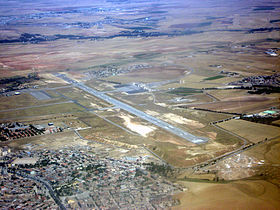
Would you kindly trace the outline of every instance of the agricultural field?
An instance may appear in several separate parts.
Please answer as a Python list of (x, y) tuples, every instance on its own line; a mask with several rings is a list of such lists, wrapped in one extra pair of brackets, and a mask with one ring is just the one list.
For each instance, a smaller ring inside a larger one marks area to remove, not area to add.
[(63, 102), (67, 101), (66, 100), (61, 98), (54, 98), (54, 97), (46, 99), (47, 100), (39, 100), (37, 99), (29, 93), (22, 93), (24, 94), (11, 96), (9, 98), (4, 96), (0, 97), (0, 101), (2, 108), (1, 106), (1, 111), (12, 109), (34, 106), (38, 106), (48, 104)]
[(181, 88), (172, 89), (174, 90), (169, 91), (170, 94), (174, 94), (180, 96), (194, 95), (195, 94), (202, 93), (203, 91), (199, 89), (187, 88), (179, 87)]
[(209, 77), (203, 80), (217, 80), (218, 79), (223, 78), (226, 76), (218, 75), (217, 76)]
[[(275, 121), (270, 125), (261, 124), (237, 119), (238, 116), (260, 113), (266, 110), (274, 110), (278, 113), (280, 98), (279, 92), (280, 80), (279, 20), (280, 6), (278, 0), (234, 1), (206, 1), (202, 3), (194, 0), (182, 1), (129, 0), (77, 1), (70, 0), (50, 1), (0, 1), (0, 124), (10, 123), (13, 130), (18, 130), (14, 122), (36, 125), (54, 124), (63, 128), (63, 132), (23, 138), (0, 143), (18, 149), (27, 149), (34, 146), (37, 150), (63, 148), (64, 146), (91, 145), (102, 148), (113, 148), (120, 153), (124, 150), (131, 154), (147, 154), (163, 165), (172, 167), (174, 177), (164, 177), (170, 181), (180, 184), (185, 191), (173, 196), (181, 202), (173, 209), (278, 209), (280, 205), (279, 194), (279, 138), (280, 132), (278, 116), (271, 115)], [(23, 77), (27, 80), (32, 75), (37, 75), (36, 80), (29, 83), (22, 81), (13, 82), (12, 78)], [(259, 77), (258, 84), (253, 85), (249, 82), (254, 77)], [(8, 90), (11, 86), (17, 86), (13, 91)], [(266, 91), (258, 92), (263, 87)]]
[(187, 190), (175, 196), (176, 199), (180, 199), (181, 203), (180, 205), (173, 208), (174, 209), (217, 209), (242, 209), (244, 208), (249, 209), (254, 209), (258, 208), (265, 209), (277, 209), (280, 204), (279, 197), (279, 192), (278, 187), (274, 185), (267, 181), (261, 180), (245, 180), (237, 181), (225, 184), (212, 184), (196, 182), (180, 182), (184, 187)]
[(22, 118), (27, 117), (34, 117), (38, 116), (55, 114), (70, 113), (80, 112), (84, 110), (84, 109), (71, 102), (67, 102), (67, 101), (64, 103), (52, 104), (50, 105), (37, 107), (33, 107), (20, 110), (14, 110), (2, 112), (0, 114), (0, 119), (5, 120), (9, 119), (13, 119), (13, 120)]
[(86, 141), (82, 141), (73, 131), (68, 131), (66, 132), (53, 134), (29, 138), (30, 139), (22, 139), (9, 143), (8, 145), (13, 148), (20, 149), (28, 149), (29, 146), (33, 147), (36, 149), (47, 149), (62, 148), (66, 146), (86, 145), (87, 143)]
[(245, 138), (251, 142), (256, 143), (265, 139), (272, 139), (276, 137), (280, 136), (280, 128), (278, 127), (267, 125), (241, 120), (230, 120), (230, 121), (219, 123), (218, 126), (236, 134), (244, 138)]
[(277, 121), (273, 121), (272, 124), (278, 126), (280, 126), (280, 120), (275, 120)]
[(279, 99), (278, 96), (265, 96), (261, 95), (253, 96), (255, 95), (243, 96), (245, 95), (241, 96), (231, 97), (229, 94), (229, 97), (224, 99), (221, 101), (205, 104), (190, 105), (189, 107), (193, 107), (198, 108), (207, 109), (215, 111), (219, 111), (237, 113), (256, 113), (270, 108), (274, 106), (274, 105), (278, 106)]

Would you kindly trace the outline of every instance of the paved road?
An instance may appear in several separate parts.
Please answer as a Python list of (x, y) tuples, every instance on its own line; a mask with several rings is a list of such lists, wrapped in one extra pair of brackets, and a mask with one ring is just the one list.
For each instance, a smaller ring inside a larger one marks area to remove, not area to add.
[(56, 76), (83, 90), (107, 102), (116, 106), (149, 122), (169, 132), (186, 140), (195, 144), (199, 144), (207, 142), (208, 140), (207, 138), (195, 136), (172, 125), (145, 113), (145, 112), (138, 110), (135, 108), (118, 100), (111, 97), (101, 92), (95, 90), (89, 87), (82, 83), (76, 81), (69, 78), (65, 75), (61, 74), (53, 74)]
[(141, 145), (142, 148), (149, 152), (161, 161), (163, 162), (161, 163), (165, 163), (163, 164), (170, 166), (173, 170), (174, 168), (174, 167), (159, 156), (148, 148), (143, 145)]
[(202, 91), (204, 92), (206, 96), (211, 97), (209, 98), (213, 99), (213, 102), (221, 101), (219, 99), (210, 94), (206, 91)]
[(11, 171), (9, 172), (14, 173), (19, 176), (29, 179), (33, 180), (40, 183), (46, 187), (49, 192), (50, 195), (61, 210), (66, 210), (65, 206), (62, 203), (59, 197), (56, 195), (51, 186), (47, 181), (40, 179), (42, 178), (32, 176), (25, 174), (24, 174), (20, 172), (15, 172)]

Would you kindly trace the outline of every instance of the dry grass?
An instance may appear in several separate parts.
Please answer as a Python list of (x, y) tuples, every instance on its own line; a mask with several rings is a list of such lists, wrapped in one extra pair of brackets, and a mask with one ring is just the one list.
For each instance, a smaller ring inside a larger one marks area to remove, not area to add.
[(260, 209), (277, 209), (280, 205), (280, 195), (278, 187), (266, 181), (237, 181), (232, 183), (226, 184), (209, 184), (205, 183), (185, 182), (180, 182), (186, 188), (186, 192), (183, 192), (173, 197), (180, 200), (181, 204), (172, 208), (175, 210), (188, 209), (194, 210), (203, 209)]
[[(266, 181), (262, 180), (250, 180), (236, 181), (222, 184), (195, 182), (179, 182), (185, 187), (186, 191), (173, 197), (180, 199), (181, 203), (180, 205), (173, 208), (174, 209), (276, 209), (280, 206), (279, 179), (279, 169), (277, 166), (280, 162), (280, 156), (279, 152), (280, 146), (280, 138), (275, 139), (259, 145), (243, 153), (245, 156), (250, 157), (258, 161), (263, 161), (264, 165), (252, 169), (257, 170), (257, 174), (264, 174)], [(241, 170), (237, 168), (233, 168), (232, 173), (238, 173), (233, 171), (235, 170)], [(258, 178), (262, 179), (264, 178), (260, 177)]]
[(249, 96), (249, 93), (248, 95), (247, 90), (230, 89), (226, 90), (215, 90), (207, 91), (208, 93), (217, 98), (220, 100), (224, 100), (228, 98), (236, 97)]
[(84, 111), (84, 109), (77, 105), (73, 103), (62, 103), (64, 104), (59, 104), (46, 106), (42, 107), (28, 108), (29, 109), (11, 111), (5, 112), (1, 112), (0, 115), (0, 119), (5, 120), (3, 119), (15, 118), (17, 119), (27, 117), (33, 117), (45, 115), (59, 114), (64, 113), (71, 113)]
[(84, 91), (77, 88), (67, 88), (63, 89), (61, 89), (57, 90), (57, 92), (61, 93), (65, 96), (70, 98), (71, 99), (75, 100), (82, 105), (88, 108), (103, 108), (112, 106), (112, 105), (103, 100), (100, 99), (92, 95), (91, 95)]
[(213, 110), (216, 111), (235, 112), (240, 113), (253, 113), (267, 109), (273, 106), (279, 102), (279, 100), (277, 97), (269, 96), (270, 97), (266, 96), (258, 95), (254, 96), (250, 95), (252, 96), (246, 96), (234, 97), (226, 98), (225, 100), (211, 103), (207, 104), (203, 104), (193, 105), (192, 107), (207, 109)]
[(263, 160), (265, 164), (280, 164), (280, 155), (279, 151), (280, 147), (280, 137), (279, 137), (274, 140), (270, 141), (253, 148), (249, 150), (244, 152), (247, 156), (250, 156), (255, 158), (259, 160)]
[[(1, 44), (0, 61), (1, 77), (30, 73), (34, 67), (45, 79), (44, 86), (53, 87), (65, 85), (65, 83), (49, 74), (42, 75), (43, 73), (66, 71), (74, 78), (81, 80), (84, 72), (99, 69), (100, 65), (121, 67), (137, 64), (153, 65), (153, 68), (107, 78), (109, 80), (123, 83), (138, 82), (150, 82), (177, 79), (177, 83), (165, 85), (161, 89), (184, 87), (197, 89), (222, 86), (238, 78), (224, 78), (206, 82), (205, 78), (218, 75), (221, 70), (241, 73), (242, 77), (263, 74), (272, 74), (273, 70), (279, 71), (279, 59), (264, 55), (266, 49), (278, 47), (278, 42), (261, 40), (279, 39), (279, 31), (243, 34), (245, 29), (270, 27), (269, 19), (278, 17), (278, 8), (272, 11), (251, 12), (255, 5), (259, 5), (259, 1), (244, 1), (239, 4), (234, 4), (230, 1), (225, 1), (217, 7), (210, 1), (205, 2), (202, 9), (197, 3), (193, 8), (191, 1), (179, 1), (163, 2), (156, 8), (169, 10), (165, 20), (159, 22), (156, 31), (163, 32), (173, 30), (172, 25), (191, 26), (195, 23), (203, 22), (208, 18), (213, 23), (209, 26), (189, 29), (204, 32), (187, 36), (134, 38), (130, 39), (124, 37), (97, 41), (64, 39), (36, 44), (23, 43)], [(58, 115), (64, 112), (76, 112), (74, 117), (64, 121), (76, 127), (83, 125), (79, 119), (91, 125), (91, 129), (80, 131), (86, 138), (120, 146), (144, 144), (170, 163), (176, 166), (188, 166), (238, 148), (240, 141), (236, 138), (207, 124), (211, 121), (219, 120), (229, 116), (212, 113), (178, 109), (175, 102), (169, 102), (175, 95), (156, 93), (157, 104), (153, 104), (153, 97), (147, 94), (122, 97), (120, 93), (113, 95), (141, 110), (157, 112), (164, 117), (168, 112), (204, 125), (195, 129), (191, 126), (180, 124), (179, 117), (171, 119), (173, 123), (188, 131), (198, 135), (211, 137), (207, 144), (195, 145), (159, 129), (150, 133), (147, 138), (133, 135), (90, 113), (81, 112), (82, 108), (72, 103), (1, 113), (0, 118), (14, 118), (30, 117), (31, 121), (38, 116), (53, 114)], [(213, 184), (181, 182), (189, 190), (174, 197), (181, 199), (181, 205), (173, 209), (279, 209), (280, 203), (279, 187), (267, 181), (244, 180), (227, 184)], [(143, 18), (151, 14), (147, 13), (133, 16), (127, 12), (127, 4), (122, 4), (125, 10), (117, 15), (107, 11), (90, 16), (82, 13), (68, 14), (28, 21), (32, 24), (10, 24), (8, 28), (1, 28), (0, 38), (17, 37), (22, 33), (39, 33), (43, 35), (64, 34), (91, 36), (111, 36), (119, 33), (122, 29), (106, 24), (102, 30), (93, 27), (88, 29), (76, 28), (54, 27), (52, 23), (92, 22), (103, 20), (105, 16), (121, 19)], [(220, 90), (209, 92), (222, 102), (210, 103), (214, 100), (203, 94), (189, 96), (193, 101), (184, 104), (208, 109), (232, 112), (256, 112), (279, 104), (279, 95), (257, 96), (253, 100), (243, 91), (233, 90), (225, 91)], [(279, 128), (238, 120), (232, 120), (218, 125), (254, 142), (279, 135)], [(68, 145), (77, 145), (87, 143), (77, 138), (73, 132), (66, 132), (57, 134), (14, 141), (11, 146), (18, 147), (28, 142), (55, 149)], [(272, 163), (279, 164), (279, 142), (274, 141), (248, 151), (248, 155), (254, 155)], [(60, 89), (63, 93), (89, 108), (105, 107), (109, 105), (81, 91), (74, 89)], [(26, 94), (16, 98), (10, 97), (7, 101), (0, 99), (1, 109), (44, 103), (35, 101)], [(23, 14), (30, 13), (29, 2), (22, 1), (12, 10), (2, 7), (7, 16), (16, 12)], [(120, 110), (98, 112), (121, 126), (125, 126), (119, 116)], [(109, 83), (96, 82), (91, 86), (100, 90), (112, 90)], [(147, 8), (147, 2), (136, 3), (128, 3), (129, 8)], [(78, 3), (63, 1), (63, 8), (74, 8)], [(61, 8), (61, 2), (51, 4), (50, 8)], [(31, 23), (46, 23), (51, 23), (39, 28)], [(134, 118), (133, 122), (150, 125), (138, 118)], [(42, 1), (37, 1), (34, 6), (40, 8)], [(85, 1), (82, 6), (87, 9), (89, 3)], [(155, 17), (164, 17), (166, 14), (156, 14)], [(192, 69), (190, 76), (183, 73)], [(103, 6), (113, 8), (109, 2)], [(211, 20), (210, 14), (216, 16)], [(219, 70), (216, 65), (222, 66)], [(149, 56), (138, 56), (145, 54)]]
[(57, 98), (53, 98), (45, 100), (38, 100), (34, 97), (28, 93), (24, 93), (20, 95), (15, 95), (7, 97), (2, 96), (0, 99), (1, 110), (12, 109), (16, 108), (33, 106), (42, 105), (50, 103), (55, 103), (63, 101), (67, 101), (65, 99)]
[(79, 138), (74, 132), (70, 131), (64, 131), (64, 132), (52, 134), (45, 135), (41, 136), (37, 136), (29, 138), (19, 139), (15, 141), (13, 141), (8, 145), (11, 147), (22, 149), (23, 149), (26, 144), (31, 144), (36, 146), (35, 149), (57, 149), (68, 146), (83, 145), (87, 144), (87, 141), (84, 141)]
[(217, 125), (236, 134), (252, 142), (256, 143), (265, 139), (266, 138), (268, 139), (276, 137), (280, 135), (280, 128), (278, 127), (263, 124), (255, 123), (243, 120), (231, 120), (226, 122), (220, 123)]
[(277, 120), (272, 122), (274, 123), (272, 124), (280, 126), (280, 120)]

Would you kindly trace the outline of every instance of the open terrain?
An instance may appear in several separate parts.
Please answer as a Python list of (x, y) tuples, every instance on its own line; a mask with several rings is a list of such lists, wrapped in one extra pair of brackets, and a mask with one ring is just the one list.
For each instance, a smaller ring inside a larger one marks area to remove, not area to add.
[[(36, 149), (59, 149), (65, 146), (92, 145), (104, 149), (113, 147), (117, 156), (124, 150), (131, 154), (146, 155), (155, 162), (170, 166), (174, 172), (168, 179), (181, 185), (186, 190), (174, 196), (180, 203), (173, 209), (279, 209), (280, 204), (279, 195), (279, 123), (280, 103), (279, 86), (280, 82), (279, 37), (280, 4), (278, 0), (235, 1), (206, 1), (202, 3), (194, 0), (180, 1), (130, 0), (65, 1), (8, 1), (0, 0), (0, 124), (18, 122), (40, 126), (50, 124), (63, 128), (63, 132), (14, 139), (0, 143), (18, 149), (26, 149), (35, 145)], [(254, 88), (247, 81), (240, 85), (231, 85), (246, 78), (270, 76), (275, 75), (276, 79), (264, 88), (276, 88), (271, 92), (254, 93), (265, 83), (262, 79)], [(265, 111), (272, 113), (273, 122), (269, 125), (237, 119), (245, 114), (252, 115)], [(38, 74), (39, 79), (26, 84), (21, 81), (13, 82), (16, 76), (27, 77), (31, 74)], [(16, 86), (12, 92), (7, 90), (12, 86)]]
[(280, 204), (278, 187), (266, 181), (254, 180), (244, 180), (240, 181), (237, 181), (226, 184), (210, 184), (191, 182), (181, 182), (186, 189), (186, 191), (176, 196), (181, 201), (181, 205), (174, 207), (174, 209), (241, 209), (254, 209), (258, 208), (263, 209), (278, 209)]
[[(279, 164), (280, 162), (278, 149), (280, 144), (279, 137), (269, 142), (257, 146), (242, 153), (232, 157), (206, 169), (207, 170), (215, 170), (218, 172), (218, 176), (227, 180), (221, 183), (213, 182), (211, 183), (199, 180), (198, 178), (192, 181), (182, 181), (179, 183), (183, 184), (185, 191), (177, 195), (176, 198), (181, 200), (181, 204), (173, 209), (225, 209), (243, 209), (241, 208), (252, 209), (258, 208), (265, 209), (278, 209), (280, 204), (279, 195)], [(210, 177), (209, 173), (208, 177), (199, 175), (196, 175), (201, 179)]]
[(217, 125), (242, 137), (247, 139), (251, 142), (256, 143), (265, 139), (272, 139), (276, 137), (280, 136), (280, 128), (278, 127), (260, 124), (259, 123), (255, 123), (242, 120), (229, 120), (231, 121), (224, 122)]

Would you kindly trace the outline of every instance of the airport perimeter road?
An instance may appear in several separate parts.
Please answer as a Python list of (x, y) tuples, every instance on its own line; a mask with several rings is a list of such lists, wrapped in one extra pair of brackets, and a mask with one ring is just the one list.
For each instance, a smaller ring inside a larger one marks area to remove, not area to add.
[(150, 115), (146, 114), (146, 113), (135, 108), (122, 102), (107, 95), (101, 92), (95, 90), (89, 87), (84, 84), (71, 79), (66, 76), (67, 75), (61, 74), (54, 74), (54, 75), (83, 90), (101, 99), (130, 113), (135, 115), (140, 118), (145, 120), (159, 127), (186, 140), (195, 144), (199, 144), (207, 142), (208, 139), (203, 137), (199, 137), (191, 134), (165, 122)]

